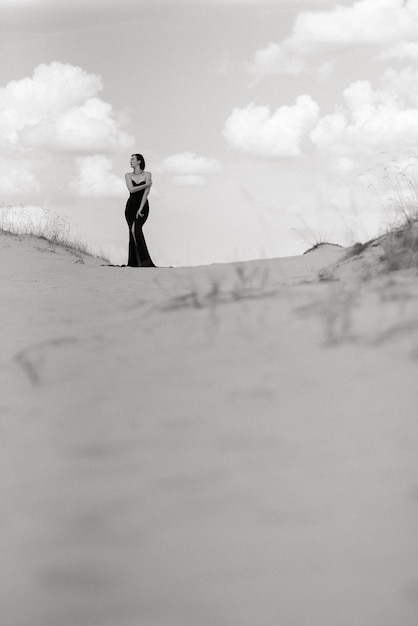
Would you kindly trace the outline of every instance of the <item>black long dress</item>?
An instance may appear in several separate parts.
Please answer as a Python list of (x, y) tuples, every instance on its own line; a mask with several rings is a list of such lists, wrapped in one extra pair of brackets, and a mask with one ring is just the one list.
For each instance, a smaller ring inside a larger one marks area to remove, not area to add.
[[(155, 267), (155, 266), (149, 254), (145, 240), (142, 228), (149, 215), (149, 204), (147, 199), (142, 209), (143, 216), (135, 217), (139, 209), (145, 189), (141, 191), (131, 193), (126, 205), (125, 216), (129, 229), (129, 241), (128, 266), (137, 267)], [(131, 179), (133, 186), (145, 185), (145, 180), (137, 184)]]

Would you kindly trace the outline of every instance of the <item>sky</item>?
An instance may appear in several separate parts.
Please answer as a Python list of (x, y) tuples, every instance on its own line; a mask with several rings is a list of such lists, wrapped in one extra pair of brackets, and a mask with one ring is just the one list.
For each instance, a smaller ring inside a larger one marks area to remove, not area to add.
[(123, 213), (128, 195), (124, 179), (131, 153), (142, 153), (154, 182), (149, 198), (151, 212), (143, 232), (156, 265), (194, 265), (300, 254), (320, 240), (347, 245), (379, 235), (392, 218), (393, 183), (397, 194), (407, 193), (392, 180), (401, 171), (404, 180), (414, 180), (418, 147), (418, 0), (117, 0), (0, 0), (0, 203), (37, 219), (43, 209), (64, 217), (75, 235), (116, 263), (126, 263), (128, 232)]

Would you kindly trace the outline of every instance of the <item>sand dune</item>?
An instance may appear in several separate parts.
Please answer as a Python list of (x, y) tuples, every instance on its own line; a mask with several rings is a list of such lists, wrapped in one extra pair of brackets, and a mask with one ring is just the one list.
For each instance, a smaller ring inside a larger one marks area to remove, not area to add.
[(418, 506), (417, 453), (418, 284), (416, 270), (379, 275), (365, 282), (354, 261), (344, 276), (322, 273), (327, 280), (317, 280), (322, 267), (335, 267), (347, 251), (335, 246), (321, 246), (303, 256), (188, 268), (135, 269), (103, 266), (103, 260), (73, 254), (31, 238), (0, 237), (0, 259), (2, 326), (1, 374), (4, 382), (0, 405), (2, 420), (2, 541), (1, 613), (4, 626), (415, 626), (418, 619), (418, 555), (416, 528)]

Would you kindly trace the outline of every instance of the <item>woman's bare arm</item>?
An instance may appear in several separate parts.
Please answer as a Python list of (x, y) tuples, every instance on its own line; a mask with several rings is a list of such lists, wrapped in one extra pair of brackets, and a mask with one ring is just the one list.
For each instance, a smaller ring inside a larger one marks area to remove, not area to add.
[(147, 188), (145, 191), (143, 196), (141, 200), (141, 204), (137, 213), (137, 216), (142, 216), (142, 210), (147, 200), (149, 194), (150, 188)]
[(151, 175), (150, 174), (145, 178), (144, 182), (139, 183), (139, 185), (133, 185), (131, 177), (129, 173), (128, 173), (126, 174), (125, 175), (125, 179), (127, 187), (130, 193), (135, 193), (151, 187), (152, 183)]
[[(138, 215), (142, 216), (142, 210), (145, 205), (146, 202), (149, 194), (151, 185), (152, 185), (152, 181), (151, 174), (147, 173), (146, 179), (147, 183), (147, 187), (143, 195), (139, 209), (137, 213), (137, 217)], [(144, 186), (141, 187), (144, 188)]]

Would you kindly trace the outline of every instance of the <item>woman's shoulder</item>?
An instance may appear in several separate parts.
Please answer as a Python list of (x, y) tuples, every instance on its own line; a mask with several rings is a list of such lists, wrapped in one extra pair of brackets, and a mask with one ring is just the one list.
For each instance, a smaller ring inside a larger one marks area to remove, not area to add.
[[(142, 173), (142, 174), (145, 178), (146, 179), (152, 179), (152, 175), (150, 171), (145, 171), (145, 169)], [(126, 174), (125, 172), (125, 178), (128, 179), (128, 178), (132, 180), (133, 180), (135, 175), (131, 172), (127, 172)]]

